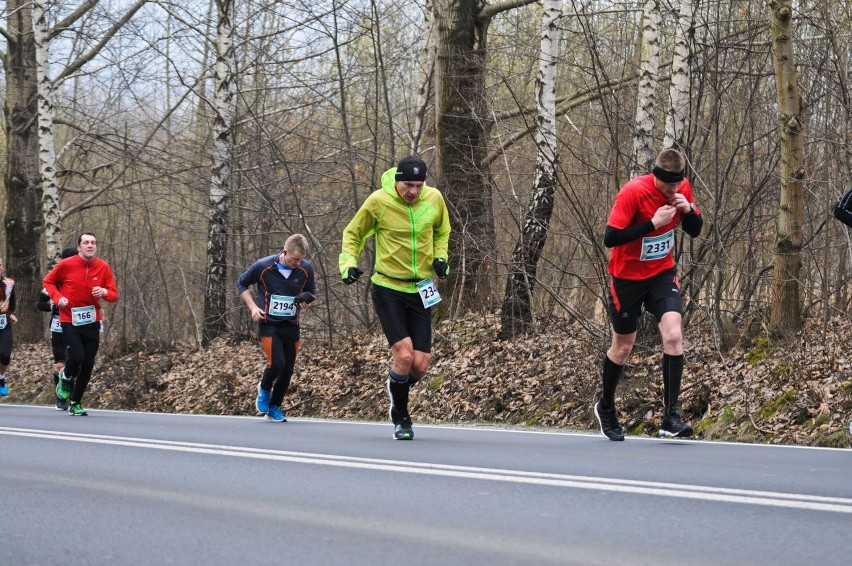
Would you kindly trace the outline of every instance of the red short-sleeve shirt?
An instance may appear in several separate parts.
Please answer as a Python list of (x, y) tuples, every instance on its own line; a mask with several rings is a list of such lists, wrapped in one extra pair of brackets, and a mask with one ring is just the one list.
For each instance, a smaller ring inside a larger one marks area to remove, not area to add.
[[(678, 210), (671, 222), (638, 239), (612, 248), (608, 268), (609, 274), (620, 279), (640, 280), (649, 278), (675, 266), (673, 255), (675, 229), (684, 215)], [(655, 185), (653, 173), (631, 179), (619, 191), (606, 225), (619, 229), (623, 229), (650, 221), (657, 210), (668, 202), (666, 198)], [(684, 195), (688, 201), (694, 205), (694, 198), (691, 185), (688, 179), (684, 179), (678, 188), (678, 192)]]

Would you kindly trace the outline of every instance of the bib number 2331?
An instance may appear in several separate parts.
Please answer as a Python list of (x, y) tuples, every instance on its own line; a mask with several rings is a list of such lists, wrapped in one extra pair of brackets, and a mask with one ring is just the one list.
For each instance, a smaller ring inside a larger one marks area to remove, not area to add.
[(433, 280), (430, 278), (417, 283), (417, 286), (424, 308), (429, 308), (442, 301), (442, 299), (436, 285)]
[(673, 247), (674, 241), (674, 232), (673, 230), (661, 235), (652, 237), (646, 237), (642, 239), (642, 249), (640, 257), (641, 261), (652, 260), (657, 260), (666, 257)]

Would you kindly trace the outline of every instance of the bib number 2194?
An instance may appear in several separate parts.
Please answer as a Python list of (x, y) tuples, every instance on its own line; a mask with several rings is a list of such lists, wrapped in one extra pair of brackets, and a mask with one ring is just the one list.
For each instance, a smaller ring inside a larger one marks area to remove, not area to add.
[(280, 317), (294, 317), (296, 314), (296, 307), (294, 297), (277, 295), (274, 294), (270, 297), (268, 313), (273, 316)]

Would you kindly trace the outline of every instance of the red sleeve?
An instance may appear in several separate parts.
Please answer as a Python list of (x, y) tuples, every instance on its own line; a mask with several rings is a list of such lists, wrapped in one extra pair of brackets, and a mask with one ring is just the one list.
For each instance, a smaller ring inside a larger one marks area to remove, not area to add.
[(107, 294), (102, 298), (108, 302), (116, 302), (119, 297), (116, 285), (112, 271), (108, 264), (104, 263), (105, 270), (103, 287), (107, 289)]
[(56, 284), (61, 278), (59, 273), (62, 266), (61, 261), (45, 276), (42, 282), (44, 288), (47, 292), (51, 300), (56, 305), (62, 296)]
[(607, 221), (607, 225), (620, 230), (630, 226), (638, 209), (635, 199), (635, 192), (628, 190), (624, 187), (618, 194)]

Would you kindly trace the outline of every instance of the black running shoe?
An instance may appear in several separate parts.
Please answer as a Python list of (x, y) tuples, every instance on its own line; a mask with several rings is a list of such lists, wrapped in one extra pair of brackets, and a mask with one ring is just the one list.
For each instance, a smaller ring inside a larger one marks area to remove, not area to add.
[(55, 406), (56, 410), (62, 411), (66, 411), (68, 408), (68, 404), (67, 400), (62, 399), (58, 397), (56, 399)]
[(687, 423), (682, 422), (679, 411), (674, 409), (664, 418), (658, 434), (661, 437), (688, 437), (693, 435), (693, 427)]
[(410, 418), (404, 418), (396, 423), (394, 433), (394, 439), (401, 440), (413, 440), (414, 435), (413, 434), (412, 424)]
[(613, 441), (624, 441), (624, 433), (618, 421), (615, 409), (608, 409), (603, 407), (599, 400), (594, 406), (594, 412), (599, 422), (601, 432), (604, 436)]

